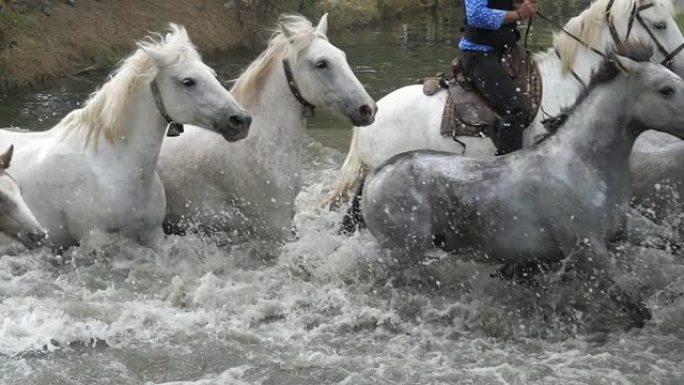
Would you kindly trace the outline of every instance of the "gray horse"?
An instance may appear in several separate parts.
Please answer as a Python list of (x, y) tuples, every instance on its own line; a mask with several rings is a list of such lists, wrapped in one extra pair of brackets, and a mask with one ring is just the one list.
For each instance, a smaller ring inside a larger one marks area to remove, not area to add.
[[(633, 201), (639, 207), (647, 209), (656, 221), (666, 221), (680, 226), (680, 231), (684, 231), (684, 224), (681, 223), (684, 200), (684, 142), (669, 135), (650, 133), (639, 138), (631, 159), (631, 166), (633, 181)], [(648, 137), (648, 141), (643, 141), (644, 137)]]
[(627, 46), (604, 62), (587, 89), (572, 108), (557, 118), (552, 127), (556, 132), (538, 145), (509, 155), (495, 158), (473, 158), (445, 153), (420, 151), (396, 155), (366, 178), (360, 203), (362, 217), (371, 233), (403, 261), (414, 259), (433, 247), (468, 254), (496, 263), (567, 262), (581, 275), (590, 279), (591, 287), (608, 293), (641, 326), (650, 315), (648, 310), (612, 282), (614, 263), (605, 244), (626, 227), (631, 187), (629, 157), (636, 138), (647, 128), (667, 132), (684, 138), (684, 81), (664, 67), (650, 62), (651, 49), (643, 46)]

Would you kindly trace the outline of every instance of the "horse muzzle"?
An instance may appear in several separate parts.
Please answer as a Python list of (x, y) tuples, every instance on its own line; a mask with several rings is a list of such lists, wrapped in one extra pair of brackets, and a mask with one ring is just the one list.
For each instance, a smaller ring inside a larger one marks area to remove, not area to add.
[(34, 230), (21, 233), (18, 238), (26, 247), (30, 249), (37, 248), (41, 247), (45, 245), (48, 238), (48, 233), (43, 230)]
[(374, 102), (370, 104), (366, 104), (362, 105), (355, 110), (350, 114), (348, 116), (351, 122), (355, 126), (367, 126), (373, 123), (375, 119), (375, 116), (378, 110), (377, 104)]
[(231, 142), (237, 141), (247, 137), (252, 120), (252, 117), (246, 113), (240, 113), (238, 114), (234, 114), (222, 119), (214, 124), (217, 132), (222, 135), (225, 140)]

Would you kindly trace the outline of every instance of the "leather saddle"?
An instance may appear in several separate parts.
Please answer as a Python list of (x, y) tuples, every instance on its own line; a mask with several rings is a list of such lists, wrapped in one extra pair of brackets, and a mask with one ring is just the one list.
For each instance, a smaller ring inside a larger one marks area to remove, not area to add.
[[(496, 134), (496, 128), (499, 116), (484, 97), (477, 91), (465, 77), (463, 68), (459, 58), (455, 58), (452, 62), (452, 78), (441, 76), (428, 78), (423, 81), (423, 92), (427, 95), (433, 95), (445, 88), (449, 93), (442, 117), (441, 134), (455, 139), (459, 136), (481, 136), (486, 135), (494, 138)], [(503, 56), (502, 63), (505, 70), (520, 90), (527, 95), (530, 102), (530, 114), (528, 118), (528, 124), (538, 111), (543, 93), (541, 78), (537, 67), (528, 51), (520, 47), (516, 47), (508, 53)]]

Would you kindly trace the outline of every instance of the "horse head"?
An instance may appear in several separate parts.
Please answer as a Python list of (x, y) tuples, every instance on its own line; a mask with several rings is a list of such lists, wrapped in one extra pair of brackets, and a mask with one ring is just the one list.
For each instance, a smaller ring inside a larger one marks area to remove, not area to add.
[(214, 71), (204, 63), (189, 38), (185, 28), (171, 24), (171, 31), (160, 42), (150, 41), (139, 43), (139, 47), (154, 64), (157, 70), (150, 87), (161, 115), (171, 123), (196, 125), (219, 133), (228, 141), (236, 141), (247, 136), (251, 121), (251, 117), (217, 79)]
[(346, 117), (355, 125), (365, 126), (373, 123), (377, 107), (375, 102), (368, 94), (355, 75), (347, 62), (345, 53), (328, 41), (327, 34), (328, 23), (326, 14), (321, 19), (317, 27), (313, 28), (307, 20), (297, 16), (285, 16), (280, 19), (279, 28), (280, 38), (285, 39), (289, 42), (290, 48), (283, 59), (284, 66), (289, 85), (298, 101), (310, 109), (319, 106)]
[(37, 247), (41, 245), (47, 237), (47, 233), (39, 223), (25, 202), (21, 194), (21, 191), (17, 183), (6, 171), (10, 165), (13, 154), (13, 145), (8, 150), (0, 156), (0, 232), (20, 241), (28, 247)]
[(684, 80), (664, 66), (647, 60), (649, 54), (645, 54), (641, 60), (615, 54), (606, 65), (612, 65), (627, 78), (626, 88), (626, 94), (630, 95), (627, 100), (629, 129), (636, 135), (650, 129), (668, 133), (684, 139), (684, 115), (680, 114), (684, 107)]
[[(647, 42), (656, 49), (652, 59), (662, 63), (673, 69), (677, 74), (684, 75), (684, 38), (676, 21), (676, 3), (669, 0), (642, 0), (633, 4), (629, 10), (616, 11), (613, 20), (617, 31), (624, 30), (625, 42), (634, 41)], [(629, 4), (630, 0), (625, 2)]]

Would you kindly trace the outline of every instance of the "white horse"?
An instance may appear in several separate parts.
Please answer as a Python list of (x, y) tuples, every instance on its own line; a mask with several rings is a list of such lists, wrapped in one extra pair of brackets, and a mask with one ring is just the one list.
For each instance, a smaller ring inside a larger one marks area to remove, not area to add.
[[(170, 33), (156, 41), (151, 38), (138, 44), (139, 49), (124, 61), (100, 90), (92, 95), (83, 108), (71, 112), (50, 130), (43, 132), (24, 132), (0, 130), (0, 141), (17, 143), (17, 165), (12, 172), (24, 191), (26, 200), (41, 224), (48, 229), (50, 244), (56, 247), (65, 247), (81, 243), (97, 243), (107, 240), (107, 233), (117, 233), (153, 247), (162, 235), (162, 223), (165, 211), (164, 189), (155, 170), (160, 147), (170, 120), (176, 123), (192, 123), (223, 134), (226, 140), (236, 140), (246, 136), (250, 117), (216, 78), (213, 70), (203, 63), (183, 27), (172, 25)], [(225, 141), (219, 136), (215, 136), (215, 141)]]
[(291, 237), (295, 198), (300, 186), (300, 156), (307, 118), (314, 106), (325, 108), (347, 118), (355, 125), (366, 125), (373, 122), (376, 109), (375, 103), (352, 72), (342, 51), (331, 44), (326, 37), (328, 15), (324, 15), (316, 28), (302, 16), (283, 16), (279, 22), (279, 29), (272, 37), (267, 48), (241, 75), (232, 89), (233, 94), (254, 116), (251, 134), (247, 139), (238, 143), (217, 142), (210, 133), (188, 126), (185, 135), (164, 142), (160, 155), (159, 172), (167, 191), (168, 209), (166, 224), (170, 229), (183, 231), (195, 227), (215, 231), (240, 231), (254, 235), (259, 239), (281, 241)]
[[(456, 141), (440, 134), (441, 119), (448, 91), (442, 91), (433, 96), (424, 95), (420, 84), (401, 88), (383, 97), (377, 104), (380, 108), (374, 124), (364, 127), (355, 127), (348, 155), (342, 167), (340, 176), (328, 199), (334, 203), (346, 197), (348, 193), (363, 177), (365, 168), (374, 169), (395, 154), (413, 150), (426, 149), (445, 151), (473, 156), (493, 156), (496, 150), (492, 140), (484, 137), (458, 137)], [(591, 6), (566, 24), (564, 28), (598, 51), (604, 52), (617, 43), (610, 33), (609, 23), (613, 24), (621, 40), (648, 42), (659, 47), (654, 56), (659, 61), (684, 43), (684, 39), (674, 18), (674, 7), (670, 0), (615, 0), (608, 10), (611, 0), (596, 0)], [(542, 107), (524, 134), (524, 146), (530, 145), (545, 131), (541, 123), (545, 116), (543, 112), (552, 115), (558, 114), (563, 107), (571, 106), (602, 60), (601, 56), (562, 32), (554, 35), (553, 47), (545, 52), (537, 53), (535, 59), (541, 75), (543, 86)], [(680, 53), (675, 58), (673, 70), (684, 75), (684, 54)], [(637, 10), (638, 18), (632, 13)]]
[(30, 248), (40, 246), (45, 240), (47, 235), (45, 231), (39, 223), (25, 202), (18, 184), (6, 171), (10, 165), (12, 160), (14, 147), (10, 146), (8, 150), (0, 156), (0, 232), (8, 236), (21, 242), (26, 246)]

